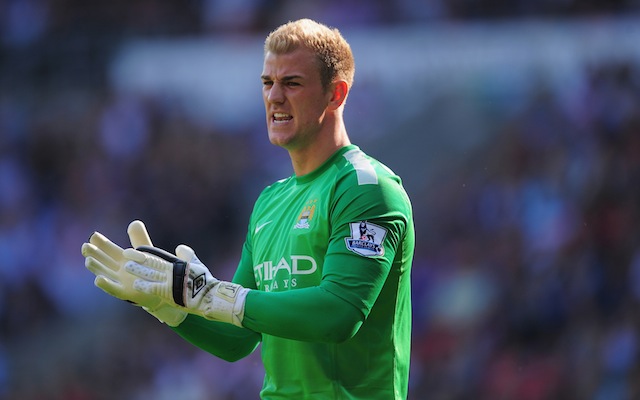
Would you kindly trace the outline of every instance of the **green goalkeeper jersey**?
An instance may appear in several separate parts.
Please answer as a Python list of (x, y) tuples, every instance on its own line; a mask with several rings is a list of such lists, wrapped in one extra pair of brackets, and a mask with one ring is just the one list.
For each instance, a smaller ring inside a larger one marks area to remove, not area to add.
[[(398, 176), (353, 144), (340, 149), (314, 172), (300, 177), (293, 176), (275, 183), (262, 192), (253, 209), (240, 263), (233, 281), (253, 290), (247, 295), (243, 326), (261, 334), (265, 378), (261, 395), (262, 399), (405, 399), (407, 395), (410, 353), (411, 325), (410, 273), (414, 247), (414, 232), (411, 204)], [(350, 331), (343, 331), (341, 309), (357, 314), (360, 322)]]

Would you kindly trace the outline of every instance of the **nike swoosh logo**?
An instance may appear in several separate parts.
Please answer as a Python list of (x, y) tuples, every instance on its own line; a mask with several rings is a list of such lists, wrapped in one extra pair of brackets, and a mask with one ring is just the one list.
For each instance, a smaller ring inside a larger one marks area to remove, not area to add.
[(255, 228), (254, 234), (256, 234), (267, 225), (271, 223), (273, 221), (269, 220), (271, 221), (268, 221), (259, 225)]

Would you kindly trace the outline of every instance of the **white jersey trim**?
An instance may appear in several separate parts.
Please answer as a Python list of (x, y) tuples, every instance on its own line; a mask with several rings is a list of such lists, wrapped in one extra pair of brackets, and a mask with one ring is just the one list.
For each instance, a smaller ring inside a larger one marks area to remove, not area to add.
[(354, 168), (356, 172), (359, 185), (372, 184), (378, 184), (378, 178), (374, 168), (370, 161), (364, 157), (364, 153), (357, 149), (353, 149), (346, 152), (343, 156), (351, 163)]

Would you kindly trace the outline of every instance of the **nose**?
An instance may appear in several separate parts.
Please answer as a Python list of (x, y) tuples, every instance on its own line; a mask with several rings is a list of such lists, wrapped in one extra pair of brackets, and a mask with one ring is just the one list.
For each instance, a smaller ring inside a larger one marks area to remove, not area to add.
[(278, 83), (274, 83), (268, 90), (267, 96), (267, 100), (271, 103), (275, 103), (278, 104), (284, 102), (284, 94), (283, 90), (282, 85)]

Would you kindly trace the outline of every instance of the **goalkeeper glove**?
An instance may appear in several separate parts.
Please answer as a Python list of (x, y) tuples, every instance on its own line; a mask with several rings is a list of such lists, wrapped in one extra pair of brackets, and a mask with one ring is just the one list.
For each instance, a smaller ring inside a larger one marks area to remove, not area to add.
[(242, 323), (246, 296), (249, 290), (237, 284), (221, 281), (213, 277), (208, 269), (187, 246), (182, 245), (177, 247), (177, 252), (184, 254), (191, 252), (192, 256), (187, 262), (161, 249), (148, 246), (141, 246), (136, 249), (126, 249), (123, 254), (129, 261), (124, 266), (125, 270), (138, 278), (133, 283), (133, 288), (143, 294), (157, 296), (180, 307), (190, 313), (201, 316), (207, 319), (229, 323), (242, 327)]
[(123, 249), (98, 232), (94, 232), (91, 236), (89, 242), (83, 244), (81, 250), (82, 254), (85, 258), (85, 265), (96, 277), (93, 284), (112, 296), (122, 300), (128, 301), (140, 306), (156, 309), (162, 302), (162, 298), (141, 293), (133, 289), (133, 283), (136, 277), (128, 273), (123, 267), (127, 260), (123, 254)]
[[(161, 321), (171, 326), (178, 326), (186, 317), (187, 313), (166, 302), (158, 296), (145, 294), (133, 289), (133, 283), (136, 277), (128, 273), (123, 267), (128, 260), (123, 256), (123, 249), (98, 232), (94, 232), (90, 238), (89, 243), (84, 243), (81, 250), (84, 257), (86, 268), (96, 275), (94, 282), (96, 286), (112, 296), (132, 303), (141, 307)], [(128, 232), (133, 245), (150, 245), (151, 242), (144, 226), (140, 221), (134, 221), (129, 226)]]

